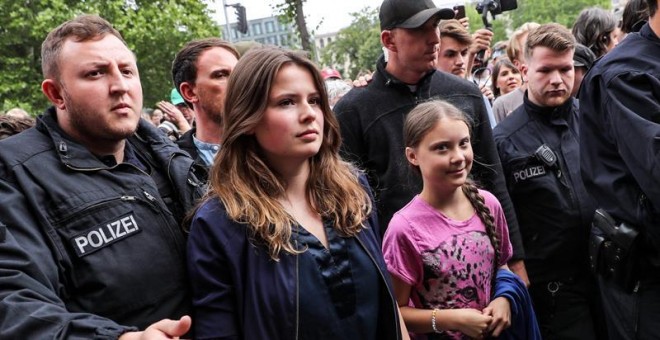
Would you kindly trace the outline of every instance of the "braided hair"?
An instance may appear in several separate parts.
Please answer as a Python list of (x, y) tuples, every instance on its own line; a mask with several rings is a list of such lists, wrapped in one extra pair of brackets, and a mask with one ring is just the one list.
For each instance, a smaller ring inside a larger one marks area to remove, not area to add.
[[(440, 100), (431, 100), (418, 105), (408, 114), (404, 123), (404, 142), (407, 147), (416, 147), (430, 130), (443, 118), (453, 119), (463, 121), (470, 129), (472, 124), (468, 117), (460, 110), (448, 102)], [(485, 226), (486, 232), (494, 249), (493, 273), (491, 283), (493, 289), (499, 261), (501, 257), (500, 250), (500, 238), (496, 231), (495, 220), (490, 210), (485, 204), (485, 199), (479, 192), (475, 183), (468, 179), (462, 186), (463, 192), (469, 200)], [(421, 173), (419, 167), (410, 164), (417, 173)], [(495, 290), (491, 289), (491, 296)]]
[(467, 180), (462, 187), (463, 192), (467, 197), (485, 226), (486, 232), (494, 249), (493, 270), (491, 281), (491, 295), (493, 295), (498, 264), (501, 257), (500, 238), (496, 231), (495, 220), (489, 208), (485, 204), (485, 198), (479, 193), (478, 188), (471, 180)]

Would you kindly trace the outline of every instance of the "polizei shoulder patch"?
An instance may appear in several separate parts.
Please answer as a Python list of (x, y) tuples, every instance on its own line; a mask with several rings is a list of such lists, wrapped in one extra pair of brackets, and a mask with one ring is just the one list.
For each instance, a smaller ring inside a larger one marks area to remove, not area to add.
[(139, 233), (141, 230), (137, 224), (132, 212), (131, 212), (108, 222), (94, 227), (71, 238), (70, 242), (77, 254), (79, 258), (90, 254), (121, 240)]

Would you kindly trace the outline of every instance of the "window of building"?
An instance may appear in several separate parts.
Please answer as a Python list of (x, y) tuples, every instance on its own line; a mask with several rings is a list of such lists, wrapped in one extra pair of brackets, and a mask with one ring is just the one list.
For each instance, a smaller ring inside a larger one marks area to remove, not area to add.
[(252, 29), (255, 35), (261, 35), (263, 33), (262, 28), (262, 27), (261, 23), (255, 23), (253, 24), (252, 25)]
[(265, 27), (266, 33), (271, 33), (275, 31), (274, 22), (270, 21), (265, 23)]

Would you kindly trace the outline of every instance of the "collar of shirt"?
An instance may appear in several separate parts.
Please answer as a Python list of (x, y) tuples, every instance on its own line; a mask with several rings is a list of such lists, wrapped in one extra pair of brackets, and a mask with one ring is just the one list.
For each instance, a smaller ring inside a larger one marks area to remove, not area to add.
[(208, 143), (198, 140), (194, 134), (193, 137), (193, 141), (200, 157), (206, 166), (211, 166), (214, 158), (220, 148), (219, 144)]
[[(128, 163), (134, 165), (144, 171), (148, 170), (146, 165), (142, 161), (136, 154), (133, 148), (130, 143), (126, 140), (124, 151), (124, 158), (123, 162)], [(109, 167), (113, 167), (118, 164), (114, 155), (105, 155), (103, 156), (98, 156), (99, 160), (101, 160), (105, 165)]]

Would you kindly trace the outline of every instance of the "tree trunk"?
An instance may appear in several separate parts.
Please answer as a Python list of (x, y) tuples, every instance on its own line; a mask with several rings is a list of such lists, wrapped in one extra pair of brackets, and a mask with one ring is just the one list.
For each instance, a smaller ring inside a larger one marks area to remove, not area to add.
[(311, 53), (313, 52), (310, 40), (310, 36), (307, 28), (303, 10), (303, 0), (293, 0), (295, 8), (295, 22), (299, 32), (301, 41), (302, 49)]

